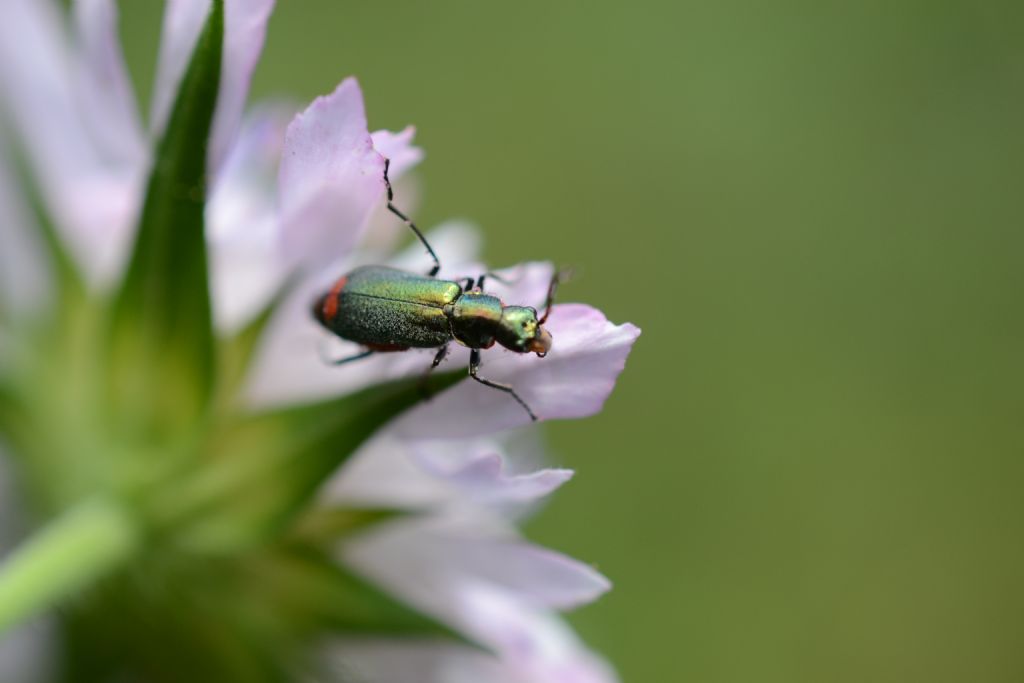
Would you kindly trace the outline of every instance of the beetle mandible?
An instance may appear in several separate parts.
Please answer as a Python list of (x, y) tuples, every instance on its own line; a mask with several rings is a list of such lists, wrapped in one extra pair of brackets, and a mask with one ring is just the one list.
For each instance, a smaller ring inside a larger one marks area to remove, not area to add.
[(478, 277), (452, 281), (436, 278), (441, 266), (437, 255), (418, 227), (393, 204), (393, 191), (388, 175), (390, 161), (385, 159), (384, 177), (388, 209), (412, 230), (434, 261), (426, 276), (383, 266), (362, 266), (339, 278), (329, 290), (314, 302), (313, 314), (317, 321), (335, 335), (364, 346), (363, 352), (330, 362), (338, 365), (364, 358), (376, 353), (405, 351), (411, 348), (436, 348), (437, 352), (427, 372), (437, 367), (445, 357), (452, 340), (470, 349), (469, 375), (477, 382), (507, 393), (519, 403), (535, 422), (538, 416), (511, 386), (480, 377), (481, 350), (490, 348), (496, 343), (516, 353), (534, 353), (543, 358), (552, 346), (552, 335), (543, 327), (549, 315), (559, 278), (557, 272), (549, 283), (544, 311), (539, 317), (536, 309), (528, 306), (506, 305), (497, 297), (483, 293), (486, 278), (500, 279), (488, 272)]

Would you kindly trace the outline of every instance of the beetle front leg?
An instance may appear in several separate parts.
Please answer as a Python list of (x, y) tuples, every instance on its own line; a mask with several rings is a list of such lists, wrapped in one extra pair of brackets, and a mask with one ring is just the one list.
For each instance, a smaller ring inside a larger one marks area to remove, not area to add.
[(481, 355), (479, 349), (472, 349), (470, 358), (469, 373), (474, 380), (484, 385), (504, 392), (510, 395), (525, 409), (532, 421), (537, 421), (537, 417), (526, 402), (520, 397), (510, 385), (502, 384), (488, 380), (479, 376), (478, 371), (481, 365)]
[(543, 313), (538, 321), (542, 326), (547, 320), (551, 311), (559, 284), (568, 280), (571, 276), (573, 272), (569, 269), (558, 269), (553, 275), (548, 288)]

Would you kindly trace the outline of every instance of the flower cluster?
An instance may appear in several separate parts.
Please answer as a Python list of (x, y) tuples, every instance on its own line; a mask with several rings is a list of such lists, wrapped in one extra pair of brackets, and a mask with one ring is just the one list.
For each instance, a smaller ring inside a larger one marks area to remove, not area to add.
[[(600, 682), (616, 680), (608, 665), (581, 644), (556, 613), (593, 600), (609, 587), (593, 568), (522, 539), (515, 523), (573, 473), (544, 467), (542, 448), (525, 412), (505, 394), (463, 380), (467, 350), (457, 351), (430, 381), (433, 400), (422, 401), (420, 383), (431, 353), (378, 354), (358, 364), (332, 369), (322, 356), (355, 349), (316, 326), (308, 306), (329, 282), (355, 265), (380, 262), (418, 271), (428, 265), (419, 246), (388, 257), (401, 233), (383, 214), (385, 158), (396, 180), (422, 160), (411, 130), (369, 132), (359, 84), (350, 78), (297, 114), (277, 103), (245, 111), (249, 79), (259, 56), (273, 0), (168, 0), (151, 112), (143, 125), (120, 51), (115, 0), (76, 0), (67, 14), (57, 2), (6, 0), (0, 8), (0, 481), (0, 673), (3, 680), (257, 680)], [(541, 419), (586, 417), (600, 411), (639, 332), (581, 304), (558, 304), (547, 323), (556, 343), (546, 359), (493, 350), (485, 356), (489, 378), (513, 384)], [(480, 274), (477, 232), (452, 222), (428, 233), (449, 278)], [(538, 261), (503, 270), (491, 289), (508, 301), (536, 306), (543, 302), (553, 266)]]

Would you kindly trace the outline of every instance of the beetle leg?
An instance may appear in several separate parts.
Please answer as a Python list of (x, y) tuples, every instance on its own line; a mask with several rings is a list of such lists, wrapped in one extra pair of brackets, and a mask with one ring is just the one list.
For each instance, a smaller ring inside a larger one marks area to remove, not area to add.
[(550, 313), (558, 286), (561, 282), (568, 279), (572, 275), (571, 270), (559, 270), (554, 273), (550, 282), (546, 297), (546, 301), (544, 307), (544, 311), (537, 324), (544, 325)]
[(473, 289), (475, 280), (471, 277), (464, 277), (456, 281), (460, 283), (465, 282), (463, 289), (464, 292), (469, 291)]
[(374, 350), (368, 349), (356, 354), (338, 359), (328, 359), (321, 349), (321, 357), (325, 364), (336, 366), (365, 358), (376, 352)]
[(518, 277), (512, 280), (502, 277), (493, 272), (487, 272), (478, 277), (477, 285), (481, 291), (483, 290), (485, 281), (487, 277), (507, 286), (514, 286), (522, 277)]
[(428, 274), (430, 277), (436, 276), (440, 269), (440, 261), (431, 246), (417, 226), (403, 213), (392, 203), (393, 199), (393, 190), (388, 175), (388, 171), (390, 164), (390, 160), (385, 158), (384, 178), (387, 194), (387, 208), (404, 222), (415, 234), (424, 246), (435, 263)]
[(449, 350), (449, 346), (447, 344), (439, 348), (433, 360), (428, 372), (436, 368), (444, 359), (447, 355)]
[(470, 358), (469, 373), (474, 380), (486, 386), (500, 390), (510, 395), (526, 410), (532, 421), (537, 421), (537, 417), (528, 405), (515, 391), (510, 385), (502, 384), (488, 380), (479, 376), (478, 371), (481, 365), (481, 357), (479, 349), (472, 349)]
[(428, 400), (433, 396), (428, 385), (428, 381), (432, 371), (442, 362), (447, 355), (449, 350), (449, 346), (447, 344), (439, 348), (431, 364), (423, 373), (420, 380), (419, 387), (424, 399)]

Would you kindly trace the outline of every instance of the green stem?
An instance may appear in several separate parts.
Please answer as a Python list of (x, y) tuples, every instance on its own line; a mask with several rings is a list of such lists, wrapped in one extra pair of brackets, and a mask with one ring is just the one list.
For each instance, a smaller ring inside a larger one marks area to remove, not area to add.
[(22, 544), (0, 564), (0, 636), (23, 620), (48, 608), (93, 582), (129, 559), (138, 546), (139, 538), (135, 525), (122, 508), (108, 501), (93, 500), (73, 508)]

